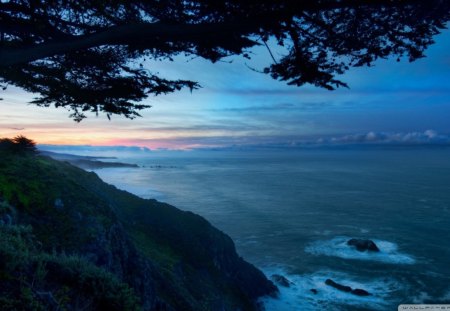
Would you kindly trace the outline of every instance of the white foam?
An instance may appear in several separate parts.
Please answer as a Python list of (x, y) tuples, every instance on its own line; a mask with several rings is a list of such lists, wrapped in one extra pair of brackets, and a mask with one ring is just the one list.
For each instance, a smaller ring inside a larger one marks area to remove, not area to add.
[(440, 299), (440, 301), (450, 302), (450, 288)]
[(312, 243), (305, 248), (306, 252), (316, 255), (320, 255), (333, 256), (348, 259), (366, 260), (383, 262), (393, 264), (414, 264), (415, 260), (412, 256), (399, 252), (396, 244), (391, 242), (380, 240), (372, 239), (379, 248), (380, 252), (363, 252), (357, 251), (354, 247), (347, 245), (347, 241), (351, 238), (342, 236), (343, 237), (336, 237), (331, 240), (317, 241)]
[[(311, 274), (303, 275), (292, 275), (287, 274), (280, 269), (276, 270), (265, 270), (267, 275), (278, 274), (284, 275), (287, 279), (294, 283), (289, 288), (279, 286), (280, 294), (278, 298), (267, 298), (261, 299), (267, 311), (291, 311), (295, 310), (310, 311), (335, 310), (347, 310), (350, 308), (362, 307), (375, 310), (387, 310), (388, 306), (394, 304), (391, 297), (392, 293), (401, 287), (394, 279), (383, 278), (370, 280), (361, 280), (346, 274), (333, 271), (322, 271)], [(325, 284), (326, 279), (331, 278), (338, 283), (352, 287), (366, 290), (372, 295), (368, 296), (359, 296), (349, 293), (343, 292)], [(317, 289), (317, 294), (312, 293), (310, 289)]]
[(422, 291), (415, 296), (411, 298), (411, 302), (415, 304), (422, 304), (426, 302), (424, 301), (430, 300), (433, 298), (426, 292)]

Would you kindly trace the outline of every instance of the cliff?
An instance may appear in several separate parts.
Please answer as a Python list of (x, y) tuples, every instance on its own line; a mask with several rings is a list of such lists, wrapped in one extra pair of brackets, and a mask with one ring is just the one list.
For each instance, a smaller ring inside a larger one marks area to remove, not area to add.
[(257, 297), (273, 294), (278, 290), (259, 270), (239, 257), (231, 239), (199, 216), (153, 200), (145, 200), (118, 189), (101, 181), (95, 173), (90, 173), (64, 162), (60, 162), (47, 157), (30, 154), (16, 155), (0, 150), (0, 304), (8, 309), (58, 310), (213, 310), (258, 310)]

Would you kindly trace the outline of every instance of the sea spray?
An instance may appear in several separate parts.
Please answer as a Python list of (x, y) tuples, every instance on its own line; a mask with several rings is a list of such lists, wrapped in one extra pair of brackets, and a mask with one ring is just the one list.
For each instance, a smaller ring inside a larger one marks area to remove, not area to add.
[[(388, 310), (390, 305), (395, 304), (394, 293), (403, 287), (394, 278), (381, 278), (371, 279), (363, 278), (336, 271), (324, 270), (308, 274), (289, 274), (286, 269), (277, 267), (275, 268), (267, 268), (263, 270), (269, 278), (273, 274), (282, 275), (291, 282), (290, 287), (279, 286), (280, 293), (277, 298), (267, 297), (262, 299), (266, 311), (288, 311), (297, 310), (308, 311), (331, 310), (354, 310), (354, 308), (366, 308), (372, 310)], [(330, 278), (334, 280), (338, 283), (355, 288), (363, 289), (369, 292), (371, 296), (358, 296), (353, 294), (340, 291), (326, 284), (325, 281)]]
[(347, 241), (352, 238), (343, 236), (339, 236), (329, 240), (322, 240), (313, 242), (304, 248), (306, 252), (316, 255), (322, 255), (338, 257), (346, 259), (364, 260), (371, 261), (376, 261), (391, 264), (413, 264), (417, 261), (410, 255), (399, 252), (398, 245), (392, 242), (374, 239), (373, 240), (380, 250), (379, 252), (362, 252), (355, 249), (354, 247), (347, 245)]

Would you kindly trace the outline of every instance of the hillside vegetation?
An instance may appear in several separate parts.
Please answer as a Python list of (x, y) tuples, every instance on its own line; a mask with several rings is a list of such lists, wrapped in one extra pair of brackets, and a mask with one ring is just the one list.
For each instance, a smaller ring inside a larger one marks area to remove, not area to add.
[(258, 270), (237, 255), (232, 240), (199, 216), (153, 200), (145, 200), (118, 189), (101, 181), (95, 173), (84, 171), (69, 164), (38, 155), (33, 148), (18, 152), (16, 146), (5, 146), (5, 140), (0, 140), (0, 259), (0, 305), (9, 310), (214, 310), (258, 310), (257, 297), (276, 293), (276, 287)]

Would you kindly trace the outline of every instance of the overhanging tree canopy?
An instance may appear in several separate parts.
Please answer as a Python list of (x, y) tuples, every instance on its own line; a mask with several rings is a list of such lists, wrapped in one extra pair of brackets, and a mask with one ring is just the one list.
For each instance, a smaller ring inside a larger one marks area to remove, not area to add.
[(248, 50), (257, 45), (266, 45), (269, 39), (287, 50), (287, 54), (280, 59), (269, 59), (264, 72), (276, 79), (298, 86), (308, 83), (331, 90), (346, 84), (335, 77), (351, 67), (369, 65), (379, 58), (406, 56), (412, 61), (423, 56), (424, 50), (433, 42), (432, 37), (445, 27), (450, 15), (450, 1), (444, 0), (284, 0), (217, 1), (213, 0), (155, 0), (139, 1), (135, 0), (77, 1), (13, 0), (0, 2), (0, 85), (11, 84), (40, 95), (32, 102), (41, 106), (67, 107), (72, 111), (71, 117), (78, 121), (84, 119), (86, 111), (103, 112), (108, 115), (117, 114), (132, 118), (139, 115), (138, 111), (149, 106), (139, 103), (150, 94), (166, 94), (186, 87), (192, 90), (198, 87), (197, 82), (184, 80), (168, 80), (140, 66), (144, 58), (170, 60), (177, 55), (198, 56), (214, 62), (231, 55), (249, 57)]

